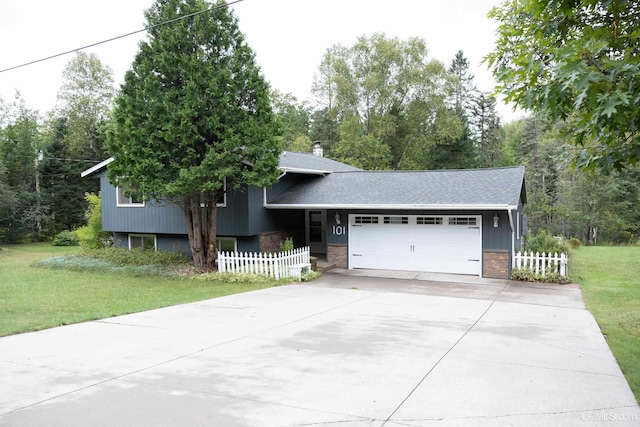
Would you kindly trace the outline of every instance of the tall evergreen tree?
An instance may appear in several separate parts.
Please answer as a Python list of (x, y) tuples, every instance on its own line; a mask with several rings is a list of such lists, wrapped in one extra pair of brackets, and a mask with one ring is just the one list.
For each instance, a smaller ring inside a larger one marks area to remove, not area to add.
[(489, 94), (482, 92), (478, 92), (472, 101), (470, 109), (470, 126), (476, 145), (478, 157), (478, 162), (481, 167), (493, 167), (502, 165), (501, 157), (503, 138), (501, 132), (500, 120), (496, 110), (496, 99)]
[[(217, 202), (226, 189), (237, 189), (246, 185), (265, 186), (276, 182), (281, 148), (278, 127), (270, 103), (268, 85), (256, 66), (254, 56), (238, 27), (238, 20), (223, 0), (211, 4), (203, 0), (157, 0), (145, 14), (150, 38), (141, 43), (131, 69), (126, 74), (121, 93), (117, 98), (112, 129), (109, 133), (107, 147), (115, 159), (109, 166), (109, 179), (127, 192), (139, 191), (144, 198), (169, 199), (179, 204), (184, 213), (192, 253), (196, 266), (213, 268), (217, 254), (216, 241)], [(172, 24), (158, 25), (172, 20)]]
[[(473, 81), (474, 77), (469, 72), (469, 62), (462, 51), (458, 51), (451, 63), (449, 71), (455, 78), (453, 85), (453, 105), (446, 109), (441, 109), (438, 113), (440, 118), (432, 125), (430, 133), (435, 143), (429, 150), (427, 165), (429, 169), (458, 169), (475, 167), (478, 163), (476, 149), (469, 125), (469, 112), (476, 89)], [(442, 128), (457, 129), (455, 133), (442, 133)], [(447, 122), (447, 126), (441, 125)]]
[(467, 117), (468, 117), (468, 110), (470, 107), (474, 96), (477, 91), (474, 81), (474, 76), (469, 72), (470, 64), (468, 60), (464, 55), (463, 51), (459, 50), (456, 54), (450, 66), (449, 70), (456, 78), (454, 85), (454, 108), (459, 111)]
[(41, 191), (43, 203), (49, 207), (49, 224), (48, 235), (54, 235), (64, 230), (73, 230), (85, 224), (85, 212), (88, 206), (85, 196), (86, 193), (98, 193), (100, 183), (96, 180), (80, 178), (81, 172), (87, 168), (89, 164), (82, 159), (73, 158), (71, 153), (66, 148), (64, 141), (68, 131), (66, 119), (58, 119), (55, 123), (49, 144), (44, 149), (44, 158), (40, 165)]

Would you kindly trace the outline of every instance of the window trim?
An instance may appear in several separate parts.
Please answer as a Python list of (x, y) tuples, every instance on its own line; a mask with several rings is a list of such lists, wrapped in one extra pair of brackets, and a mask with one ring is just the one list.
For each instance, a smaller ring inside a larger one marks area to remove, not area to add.
[[(128, 236), (128, 248), (129, 250), (136, 249), (138, 248), (133, 248), (131, 244), (131, 238), (134, 237), (142, 237), (140, 238), (149, 237), (153, 237), (154, 241), (154, 245), (153, 250), (156, 251), (158, 250), (157, 241), (157, 235), (155, 234), (135, 233), (129, 233)], [(143, 244), (143, 248), (144, 250), (144, 246)]]
[(237, 243), (237, 238), (235, 237), (230, 237), (222, 236), (224, 237), (217, 236), (216, 239), (216, 244), (218, 251), (222, 251), (220, 249), (221, 245), (221, 241), (232, 241), (234, 246), (234, 248), (233, 252), (238, 252)]
[[(133, 202), (133, 198), (130, 196), (126, 197), (120, 186), (116, 186), (116, 207), (145, 207), (145, 201), (143, 200), (140, 202)], [(127, 203), (121, 203), (121, 199), (130, 201)]]

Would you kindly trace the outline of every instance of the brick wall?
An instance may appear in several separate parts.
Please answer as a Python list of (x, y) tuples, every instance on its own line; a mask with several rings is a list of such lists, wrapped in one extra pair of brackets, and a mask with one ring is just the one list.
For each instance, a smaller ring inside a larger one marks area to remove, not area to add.
[(347, 268), (347, 246), (343, 244), (327, 244), (327, 262), (331, 264), (335, 264), (336, 268)]
[(267, 253), (276, 252), (280, 252), (280, 243), (284, 241), (286, 238), (293, 237), (294, 247), (297, 248), (304, 246), (304, 230), (290, 229), (292, 230), (283, 230), (259, 233), (259, 238), (260, 252)]
[(290, 233), (286, 231), (274, 231), (272, 232), (268, 232), (260, 233), (259, 238), (260, 252), (265, 253), (280, 252), (280, 243), (290, 236)]
[(509, 279), (509, 254), (507, 250), (484, 250), (483, 277)]

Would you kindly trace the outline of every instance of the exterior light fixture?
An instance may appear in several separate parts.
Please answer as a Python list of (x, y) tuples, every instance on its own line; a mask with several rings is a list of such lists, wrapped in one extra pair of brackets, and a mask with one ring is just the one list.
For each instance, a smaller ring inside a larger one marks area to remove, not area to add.
[(341, 224), (341, 217), (339, 212), (336, 212), (335, 216), (334, 217), (336, 224), (339, 225)]
[(493, 216), (493, 224), (494, 228), (498, 228), (499, 224), (499, 217), (497, 213)]

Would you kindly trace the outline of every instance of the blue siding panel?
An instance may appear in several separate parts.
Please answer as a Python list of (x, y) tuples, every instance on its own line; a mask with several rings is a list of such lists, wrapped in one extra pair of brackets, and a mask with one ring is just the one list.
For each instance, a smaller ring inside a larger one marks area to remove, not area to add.
[[(175, 204), (152, 201), (146, 201), (144, 207), (132, 206), (117, 206), (117, 189), (109, 183), (104, 173), (101, 177), (102, 212), (103, 230), (114, 232), (129, 232), (149, 234), (187, 234), (184, 214), (181, 208)], [(251, 234), (248, 224), (248, 193), (244, 191), (231, 191), (227, 194), (226, 207), (218, 207), (217, 212), (217, 234), (231, 236), (246, 236)]]

